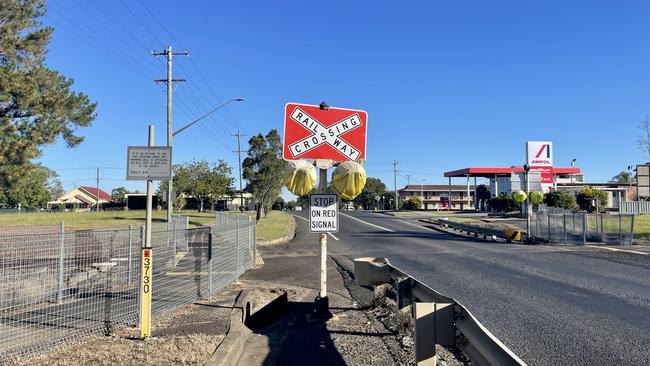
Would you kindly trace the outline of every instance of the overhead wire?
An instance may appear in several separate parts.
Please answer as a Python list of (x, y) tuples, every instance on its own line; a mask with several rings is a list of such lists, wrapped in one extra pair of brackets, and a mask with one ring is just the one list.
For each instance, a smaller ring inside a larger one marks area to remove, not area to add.
[[(147, 7), (146, 3), (141, 0), (139, 2), (143, 8), (147, 11), (152, 18), (179, 48), (183, 48), (180, 43), (154, 13)], [(223, 99), (219, 97), (198, 67), (190, 55), (189, 60), (195, 70), (209, 91), (211, 92), (217, 103), (223, 103)], [(220, 115), (236, 129), (240, 130), (244, 130), (239, 122), (234, 117), (227, 108), (223, 109), (224, 114), (220, 111), (216, 112)], [(202, 96), (210, 103), (210, 101), (197, 83), (196, 86)], [(180, 63), (179, 67), (189, 75), (190, 73)]]
[(81, 22), (76, 23), (71, 21), (64, 15), (58, 12), (55, 7), (50, 7), (50, 14), (49, 21), (58, 27), (66, 29), (75, 37), (106, 53), (120, 63), (124, 65), (130, 65), (129, 67), (149, 79), (155, 77), (149, 72), (147, 67), (143, 67), (138, 61), (128, 54), (122, 53), (118, 53), (106, 45), (101, 36), (92, 31), (88, 32), (80, 26)]

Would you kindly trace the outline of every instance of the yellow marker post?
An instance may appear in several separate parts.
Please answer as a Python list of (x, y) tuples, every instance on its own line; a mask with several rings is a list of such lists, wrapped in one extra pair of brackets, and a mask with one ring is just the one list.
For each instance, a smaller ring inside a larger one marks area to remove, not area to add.
[(141, 302), (140, 315), (141, 313), (140, 322), (140, 337), (147, 337), (151, 336), (151, 316), (152, 294), (152, 248), (142, 248), (141, 263), (141, 281), (140, 290)]

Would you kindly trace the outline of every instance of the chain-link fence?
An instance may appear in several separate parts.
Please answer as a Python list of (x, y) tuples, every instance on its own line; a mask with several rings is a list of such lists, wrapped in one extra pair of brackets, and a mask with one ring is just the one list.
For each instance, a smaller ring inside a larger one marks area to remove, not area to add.
[[(90, 230), (66, 232), (62, 223), (56, 232), (13, 235), (0, 236), (0, 363), (42, 352), (53, 346), (73, 341), (85, 335), (108, 335), (117, 327), (137, 325), (139, 308), (140, 250), (144, 241), (144, 226), (117, 230)], [(254, 265), (255, 241), (255, 225), (245, 217), (231, 217), (225, 224), (189, 229), (186, 216), (175, 216), (170, 226), (155, 225), (152, 232), (153, 266), (152, 288), (153, 292), (152, 312), (155, 316), (203, 298), (207, 298), (238, 278), (246, 270)]]
[(531, 236), (541, 239), (550, 243), (580, 245), (589, 242), (599, 242), (622, 245), (631, 245), (634, 240), (634, 233), (635, 215), (627, 214), (613, 214), (577, 212), (541, 205), (537, 211), (533, 212), (531, 219)]

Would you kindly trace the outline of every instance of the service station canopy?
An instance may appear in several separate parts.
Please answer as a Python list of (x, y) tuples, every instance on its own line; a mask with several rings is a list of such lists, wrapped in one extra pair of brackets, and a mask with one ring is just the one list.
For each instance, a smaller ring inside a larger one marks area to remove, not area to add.
[[(524, 168), (522, 167), (496, 168), (486, 167), (472, 167), (468, 168), (445, 172), (444, 177), (454, 178), (455, 177), (472, 177), (493, 178), (496, 176), (508, 176), (514, 173), (520, 173), (524, 172)], [(580, 174), (580, 168), (562, 168), (552, 167), (552, 173), (557, 175), (562, 174)]]
[(285, 107), (284, 138), (283, 156), (285, 160), (314, 159), (326, 159), (336, 161), (353, 161), (357, 162), (361, 159), (365, 159), (366, 151), (367, 112), (360, 110), (356, 110), (331, 107), (327, 110), (321, 110), (319, 106), (293, 103), (287, 103)]

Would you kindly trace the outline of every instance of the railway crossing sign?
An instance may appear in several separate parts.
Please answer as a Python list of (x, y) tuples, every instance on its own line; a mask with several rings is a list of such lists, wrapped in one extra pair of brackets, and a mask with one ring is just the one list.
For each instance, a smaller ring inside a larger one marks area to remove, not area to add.
[(366, 151), (367, 112), (362, 110), (345, 109), (332, 107), (325, 110), (315, 105), (287, 103), (285, 107), (284, 136), (283, 156), (285, 160), (314, 159), (323, 159), (341, 162), (346, 161), (353, 161), (357, 162), (361, 159), (365, 159)]
[(309, 210), (310, 232), (315, 233), (334, 233), (338, 232), (339, 217), (338, 214), (338, 194), (311, 194), (309, 198)]

